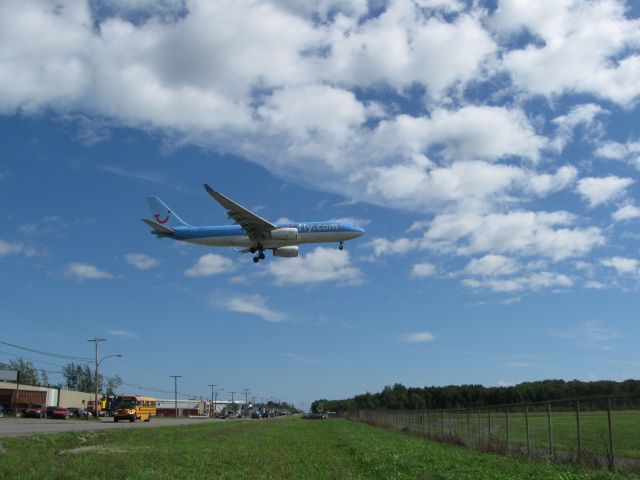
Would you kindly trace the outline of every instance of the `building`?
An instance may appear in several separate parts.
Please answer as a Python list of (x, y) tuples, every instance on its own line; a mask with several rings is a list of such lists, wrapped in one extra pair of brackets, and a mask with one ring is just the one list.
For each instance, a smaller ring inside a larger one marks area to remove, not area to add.
[(158, 416), (175, 416), (177, 406), (178, 416), (201, 415), (205, 415), (205, 402), (197, 400), (190, 400), (178, 399), (176, 404), (175, 399), (156, 399), (156, 408)]
[(0, 405), (10, 409), (22, 410), (31, 404), (44, 404), (48, 406), (59, 406), (67, 408), (73, 407), (82, 408), (86, 408), (90, 400), (94, 399), (94, 393), (79, 392), (66, 390), (56, 387), (44, 387), (4, 382), (0, 382)]

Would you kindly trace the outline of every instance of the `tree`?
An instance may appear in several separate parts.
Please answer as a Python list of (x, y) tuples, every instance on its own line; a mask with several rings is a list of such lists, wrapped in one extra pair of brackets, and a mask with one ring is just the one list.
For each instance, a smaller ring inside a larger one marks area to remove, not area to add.
[(113, 377), (107, 377), (106, 385), (105, 392), (104, 390), (105, 395), (115, 395), (117, 390), (123, 382), (122, 378), (118, 374)]
[(8, 364), (0, 363), (0, 368), (18, 371), (19, 378), (19, 382), (24, 385), (47, 386), (48, 384), (48, 378), (45, 371), (41, 369), (39, 373), (32, 362), (19, 357), (17, 360), (11, 360)]

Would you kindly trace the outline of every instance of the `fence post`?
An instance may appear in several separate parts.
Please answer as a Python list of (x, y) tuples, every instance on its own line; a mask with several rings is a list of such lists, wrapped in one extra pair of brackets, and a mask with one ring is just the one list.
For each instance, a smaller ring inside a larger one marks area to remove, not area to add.
[(551, 459), (553, 456), (552, 432), (551, 417), (551, 405), (549, 402), (547, 405), (548, 427), (548, 433), (549, 451), (549, 455)]
[(467, 444), (470, 444), (470, 413), (468, 408), (466, 409), (467, 423)]
[(528, 406), (529, 405), (525, 406), (525, 422), (526, 436), (527, 456), (531, 455), (530, 454), (530, 444), (529, 427)]
[(576, 408), (576, 417), (577, 439), (577, 451), (578, 459), (580, 462), (581, 458), (581, 439), (580, 418), (580, 408), (579, 401), (576, 401), (575, 410)]
[(608, 420), (608, 425), (609, 447), (609, 466), (610, 470), (613, 470), (615, 466), (614, 450), (613, 443), (612, 431), (611, 406), (611, 400), (612, 399), (608, 398), (607, 414)]
[(506, 453), (509, 453), (509, 406), (505, 407), (505, 425), (506, 445)]

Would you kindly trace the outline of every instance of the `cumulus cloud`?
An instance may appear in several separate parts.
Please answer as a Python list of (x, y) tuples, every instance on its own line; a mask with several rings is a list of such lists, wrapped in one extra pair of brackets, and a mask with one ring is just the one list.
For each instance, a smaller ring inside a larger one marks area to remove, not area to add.
[(487, 289), (496, 292), (514, 292), (528, 290), (537, 291), (552, 288), (567, 288), (573, 286), (573, 280), (569, 277), (563, 274), (552, 272), (541, 271), (522, 276), (505, 278), (464, 279), (462, 283), (466, 286), (473, 289)]
[(569, 227), (575, 220), (574, 216), (565, 211), (547, 212), (534, 212), (519, 211), (503, 214), (495, 214), (481, 215), (470, 213), (436, 215), (424, 235), (424, 243), (427, 248), (443, 249), (465, 255), (485, 252), (504, 253), (533, 254), (545, 256), (557, 261), (562, 259), (584, 255), (597, 246), (604, 244), (605, 240), (601, 230), (596, 227)]
[(490, 254), (477, 259), (472, 259), (465, 268), (465, 273), (472, 275), (493, 276), (508, 275), (518, 271), (519, 267), (514, 259), (501, 255)]
[(135, 253), (125, 254), (125, 259), (127, 263), (131, 265), (140, 270), (146, 270), (158, 266), (160, 262), (156, 259), (145, 254)]
[(414, 333), (410, 333), (403, 335), (403, 340), (408, 343), (426, 343), (434, 341), (437, 337), (435, 335), (429, 332), (418, 332)]
[(363, 276), (359, 268), (351, 264), (349, 254), (346, 250), (342, 251), (322, 247), (318, 247), (311, 252), (299, 257), (275, 260), (269, 264), (268, 271), (274, 276), (276, 284), (281, 285), (313, 284), (331, 281), (347, 284), (360, 284)]
[(211, 253), (201, 256), (195, 264), (184, 272), (185, 275), (189, 277), (207, 277), (223, 273), (227, 273), (233, 271), (235, 267), (234, 262), (227, 258), (221, 255)]
[(589, 203), (590, 207), (594, 207), (623, 195), (628, 187), (635, 181), (630, 178), (622, 178), (611, 175), (612, 176), (598, 178), (594, 177), (584, 178), (578, 181), (577, 190), (585, 200)]
[(94, 266), (89, 264), (76, 262), (68, 264), (65, 270), (66, 275), (81, 281), (84, 280), (90, 280), (111, 279), (115, 276)]
[(229, 298), (221, 303), (216, 299), (214, 307), (218, 308), (222, 307), (223, 309), (234, 312), (256, 315), (264, 320), (275, 323), (284, 321), (288, 318), (286, 314), (270, 308), (266, 305), (267, 298), (259, 294), (253, 294), (255, 295), (236, 296)]
[(638, 274), (638, 267), (640, 263), (637, 259), (628, 258), (617, 256), (616, 256), (601, 260), (602, 265), (607, 267), (614, 268), (618, 274)]
[(524, 91), (549, 97), (566, 93), (586, 93), (615, 102), (626, 107), (630, 107), (640, 93), (640, 86), (636, 80), (640, 67), (640, 57), (634, 50), (640, 40), (640, 20), (625, 17), (625, 3), (611, 0), (598, 0), (590, 2), (571, 0), (552, 2), (537, 2), (533, 5), (519, 0), (502, 0), (491, 20), (494, 28), (502, 34), (511, 35), (526, 31), (539, 40), (505, 53), (502, 66), (511, 76), (515, 84)]
[(412, 266), (411, 276), (418, 278), (423, 278), (431, 276), (435, 274), (437, 270), (434, 264), (428, 263), (419, 263)]
[(628, 220), (640, 217), (640, 208), (633, 205), (625, 205), (614, 212), (612, 215), (613, 220), (617, 222)]

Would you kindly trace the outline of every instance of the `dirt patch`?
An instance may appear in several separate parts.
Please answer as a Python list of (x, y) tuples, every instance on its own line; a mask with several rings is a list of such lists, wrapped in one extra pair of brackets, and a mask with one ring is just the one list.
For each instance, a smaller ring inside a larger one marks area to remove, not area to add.
[(56, 455), (61, 456), (69, 454), (96, 453), (106, 454), (123, 453), (127, 453), (128, 451), (127, 449), (111, 447), (96, 445), (92, 446), (86, 446), (78, 447), (71, 449), (67, 450), (63, 450), (56, 452)]

